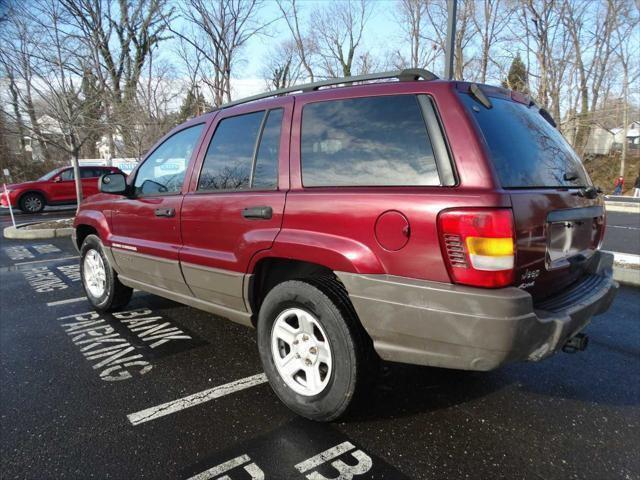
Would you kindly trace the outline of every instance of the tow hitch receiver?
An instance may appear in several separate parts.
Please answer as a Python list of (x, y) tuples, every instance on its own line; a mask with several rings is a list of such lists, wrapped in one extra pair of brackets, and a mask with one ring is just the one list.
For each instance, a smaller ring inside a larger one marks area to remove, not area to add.
[(562, 351), (566, 353), (575, 353), (579, 351), (583, 351), (587, 348), (588, 344), (588, 335), (581, 333), (579, 333), (574, 336), (568, 339), (562, 348)]

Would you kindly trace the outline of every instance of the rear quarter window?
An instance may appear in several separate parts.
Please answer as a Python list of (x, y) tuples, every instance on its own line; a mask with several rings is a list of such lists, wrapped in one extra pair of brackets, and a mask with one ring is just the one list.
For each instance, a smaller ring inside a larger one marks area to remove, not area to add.
[(403, 186), (436, 185), (440, 184), (432, 147), (417, 98), (411, 94), (326, 101), (308, 104), (303, 108), (301, 142), (302, 179), (304, 187), (339, 186)]

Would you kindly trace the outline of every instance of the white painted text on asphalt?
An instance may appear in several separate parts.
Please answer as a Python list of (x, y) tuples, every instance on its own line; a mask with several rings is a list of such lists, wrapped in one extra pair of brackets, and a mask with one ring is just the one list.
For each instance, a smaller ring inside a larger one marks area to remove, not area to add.
[(144, 359), (142, 354), (133, 353), (136, 349), (96, 312), (88, 312), (83, 314), (67, 316), (59, 318), (62, 322), (62, 327), (71, 338), (74, 344), (79, 347), (82, 354), (92, 365), (93, 369), (98, 371), (101, 379), (107, 381), (119, 381), (132, 378), (134, 374), (142, 375), (148, 372), (153, 368), (150, 362)]
[(41, 267), (34, 267), (28, 270), (24, 270), (23, 273), (27, 281), (34, 290), (38, 293), (49, 292), (57, 290), (64, 290), (69, 286), (53, 272), (47, 267), (43, 266)]

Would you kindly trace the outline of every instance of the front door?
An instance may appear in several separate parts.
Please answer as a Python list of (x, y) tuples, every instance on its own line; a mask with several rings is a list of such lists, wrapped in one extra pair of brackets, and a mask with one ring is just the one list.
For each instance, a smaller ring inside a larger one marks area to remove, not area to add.
[(49, 201), (52, 203), (72, 203), (76, 201), (75, 180), (73, 168), (67, 168), (58, 175), (54, 181), (54, 185), (51, 189), (51, 193)]
[(158, 145), (140, 166), (135, 175), (131, 197), (124, 197), (116, 202), (112, 216), (112, 230), (111, 245), (114, 258), (121, 276), (149, 285), (185, 295), (191, 295), (181, 274), (179, 263), (179, 251), (181, 244), (180, 215), (183, 198), (183, 186), (189, 162), (197, 147), (199, 138), (206, 124), (202, 123), (187, 127), (172, 134)]
[(288, 181), (289, 138), (293, 98), (283, 98), (260, 104), (260, 109), (250, 105), (240, 111), (236, 110), (231, 114), (222, 110), (208, 133), (198, 162), (193, 170), (190, 189), (183, 202), (182, 213), (183, 248), (180, 257), (185, 280), (197, 298), (234, 310), (244, 312), (248, 310), (243, 299), (245, 277), (251, 257), (259, 251), (270, 248), (281, 227)]

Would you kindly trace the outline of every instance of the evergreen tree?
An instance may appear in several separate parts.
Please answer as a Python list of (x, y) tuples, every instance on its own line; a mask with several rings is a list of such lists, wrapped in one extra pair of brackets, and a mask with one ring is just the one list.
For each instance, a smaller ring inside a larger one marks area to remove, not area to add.
[(205, 100), (204, 96), (200, 91), (197, 86), (193, 86), (187, 93), (180, 108), (178, 116), (178, 123), (182, 123), (188, 119), (192, 118), (207, 112), (212, 109), (211, 105)]
[(506, 79), (502, 83), (503, 87), (526, 94), (529, 94), (528, 81), (528, 73), (526, 67), (521, 58), (519, 52), (513, 60)]

